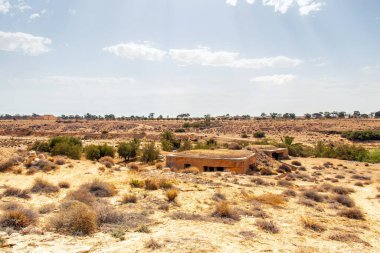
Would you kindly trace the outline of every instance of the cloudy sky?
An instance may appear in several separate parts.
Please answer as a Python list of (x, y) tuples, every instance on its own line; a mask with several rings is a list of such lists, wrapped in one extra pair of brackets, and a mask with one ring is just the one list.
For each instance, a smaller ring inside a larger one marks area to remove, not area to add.
[(0, 113), (81, 114), (88, 112), (95, 114), (113, 113), (117, 115), (146, 115), (151, 112), (164, 115), (175, 115), (186, 112), (195, 115), (249, 114), (258, 115), (263, 112), (293, 112), (298, 113), (340, 110), (370, 112), (380, 110), (380, 0), (100, 0), (0, 0)]

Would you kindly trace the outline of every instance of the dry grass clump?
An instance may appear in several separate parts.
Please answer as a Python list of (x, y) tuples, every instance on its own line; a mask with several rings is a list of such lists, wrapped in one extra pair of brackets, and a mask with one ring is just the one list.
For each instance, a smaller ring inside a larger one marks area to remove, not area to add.
[(100, 157), (99, 162), (102, 164), (106, 167), (108, 168), (112, 168), (114, 165), (114, 159), (111, 157), (109, 156), (105, 156), (101, 158)]
[(371, 180), (371, 177), (370, 176), (358, 175), (354, 175), (350, 177), (353, 179), (362, 180)]
[(94, 208), (95, 213), (96, 213), (98, 224), (123, 224), (125, 221), (125, 217), (126, 217), (125, 213), (118, 210), (114, 207), (108, 204), (109, 203), (100, 202), (95, 205)]
[(214, 193), (214, 194), (212, 198), (214, 201), (218, 201), (217, 202), (226, 200), (226, 196), (222, 193), (221, 192), (218, 192)]
[(258, 218), (263, 218), (261, 219), (269, 218), (269, 215), (263, 210), (262, 210), (260, 206), (255, 206), (257, 207), (254, 207), (251, 213), (252, 216)]
[(15, 206), (15, 208), (10, 209), (3, 212), (3, 213), (0, 217), (0, 227), (7, 228), (11, 228), (17, 230), (24, 228), (37, 223), (37, 216), (31, 209), (25, 208), (21, 206)]
[(301, 166), (302, 165), (301, 162), (294, 160), (296, 161), (292, 161), (291, 164), (297, 166)]
[(199, 168), (195, 167), (189, 167), (191, 168), (182, 169), (178, 171), (179, 173), (192, 174), (200, 174), (201, 172)]
[(29, 194), (29, 190), (16, 188), (17, 187), (9, 187), (4, 191), (3, 196), (11, 196), (25, 199), (29, 199), (32, 197)]
[(115, 186), (113, 184), (96, 179), (89, 183), (85, 184), (80, 187), (81, 188), (88, 190), (90, 193), (97, 197), (111, 197), (115, 195), (116, 195), (117, 191)]
[(93, 204), (96, 200), (96, 198), (86, 189), (82, 187), (74, 191), (69, 192), (66, 196), (65, 199), (68, 201), (78, 201), (88, 205), (93, 205)]
[(251, 182), (255, 183), (257, 185), (262, 185), (266, 186), (270, 184), (261, 178), (258, 177), (256, 178), (251, 179)]
[(131, 179), (130, 182), (131, 187), (136, 188), (143, 188), (144, 186), (144, 182), (140, 180), (136, 179)]
[(158, 190), (159, 188), (159, 183), (157, 179), (145, 179), (144, 184), (145, 182), (145, 189), (148, 190)]
[(155, 165), (156, 169), (161, 170), (163, 168), (163, 164), (161, 163), (156, 163)]
[(14, 165), (19, 164), (17, 163), (21, 161), (21, 157), (12, 157), (7, 160), (0, 162), (0, 172), (5, 172), (11, 169)]
[(354, 192), (354, 190), (350, 188), (339, 186), (334, 186), (336, 187), (332, 187), (331, 190), (332, 192), (343, 195), (346, 195), (350, 193)]
[(168, 201), (170, 202), (174, 202), (176, 199), (179, 193), (177, 189), (170, 189), (165, 192), (165, 196), (166, 196)]
[(352, 242), (361, 243), (365, 244), (366, 246), (370, 246), (369, 243), (366, 242), (357, 236), (353, 234), (349, 233), (342, 233), (338, 232), (338, 233), (331, 234), (328, 238), (331, 240), (333, 240), (348, 243)]
[(58, 156), (54, 158), (54, 163), (58, 165), (64, 165), (66, 162), (64, 157)]
[(264, 193), (266, 194), (258, 195), (251, 195), (247, 196), (249, 200), (257, 201), (261, 203), (268, 204), (274, 206), (281, 206), (285, 204), (285, 199), (282, 195), (278, 194), (268, 193)]
[(272, 233), (275, 234), (280, 232), (279, 228), (273, 221), (269, 220), (260, 219), (256, 221), (256, 225), (261, 229), (266, 232)]
[(152, 238), (149, 241), (145, 242), (145, 247), (150, 249), (152, 250), (156, 250), (162, 247), (162, 245), (158, 242)]
[(61, 188), (66, 189), (70, 188), (70, 183), (66, 181), (62, 181), (58, 183), (58, 186)]
[(313, 207), (317, 204), (315, 202), (307, 198), (302, 197), (302, 198), (299, 199), (298, 203), (309, 207)]
[(54, 216), (50, 220), (48, 226), (56, 231), (60, 233), (68, 234), (76, 236), (80, 236), (89, 235), (93, 233), (97, 230), (97, 216), (94, 210), (92, 210), (90, 206), (78, 201), (70, 201), (62, 204), (60, 211)]
[(160, 179), (159, 182), (159, 187), (162, 189), (169, 189), (173, 187), (173, 182), (170, 180), (166, 179), (162, 178), (164, 179)]
[(276, 171), (279, 173), (290, 173), (292, 170), (290, 166), (283, 164), (279, 165), (279, 166)]
[(279, 180), (277, 183), (278, 186), (290, 188), (291, 187), (293, 187), (293, 183), (290, 182), (286, 180)]
[(324, 196), (313, 190), (308, 190), (304, 192), (303, 191), (303, 196), (307, 198), (316, 202), (323, 202), (324, 200)]
[(263, 168), (260, 170), (260, 174), (263, 175), (268, 176), (276, 174), (269, 168)]
[(36, 178), (31, 188), (31, 192), (36, 193), (45, 193), (49, 194), (50, 193), (54, 193), (59, 192), (59, 188), (48, 181), (41, 178)]
[(303, 217), (301, 220), (303, 224), (303, 226), (307, 229), (314, 230), (312, 231), (318, 232), (322, 232), (326, 230), (318, 221), (308, 217)]
[(56, 164), (52, 162), (45, 160), (40, 160), (31, 166), (33, 167), (39, 169), (37, 170), (42, 170), (43, 172), (47, 172), (55, 170), (59, 168), (60, 167)]
[(217, 203), (214, 211), (212, 214), (213, 217), (228, 218), (235, 220), (239, 220), (239, 217), (237, 213), (234, 209), (230, 207), (229, 203), (226, 201), (222, 201)]
[(137, 196), (134, 194), (124, 194), (121, 200), (121, 203), (125, 204), (128, 203), (137, 203)]
[(335, 198), (336, 201), (341, 204), (347, 207), (354, 207), (355, 205), (355, 203), (353, 199), (348, 196), (344, 195), (337, 195)]
[(51, 212), (55, 210), (56, 209), (56, 205), (52, 203), (48, 204), (46, 204), (42, 206), (38, 209), (38, 212), (41, 214), (46, 214)]
[(355, 208), (348, 208), (339, 212), (338, 213), (339, 216), (345, 217), (350, 219), (363, 220), (364, 220), (364, 216), (363, 212), (359, 209)]
[(282, 192), (282, 194), (286, 196), (292, 197), (296, 197), (297, 195), (297, 194), (294, 190), (290, 189), (288, 189)]
[(129, 168), (132, 170), (139, 171), (140, 169), (139, 165), (135, 163), (131, 163), (133, 164), (129, 164)]

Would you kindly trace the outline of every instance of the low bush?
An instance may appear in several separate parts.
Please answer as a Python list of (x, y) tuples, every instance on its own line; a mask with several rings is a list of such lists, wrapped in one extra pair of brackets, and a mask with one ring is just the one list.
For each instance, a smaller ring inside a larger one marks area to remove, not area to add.
[(158, 190), (159, 188), (159, 184), (158, 180), (154, 179), (145, 179), (144, 183), (145, 185), (145, 189), (148, 190)]
[(178, 190), (174, 189), (170, 189), (165, 192), (165, 196), (166, 196), (168, 201), (170, 202), (174, 202), (178, 195)]
[(49, 220), (49, 227), (60, 233), (62, 233), (76, 236), (80, 236), (89, 235), (93, 233), (97, 230), (97, 215), (93, 209), (89, 206), (81, 202), (77, 201), (70, 201), (62, 204), (59, 212)]
[(229, 203), (226, 201), (216, 202), (216, 205), (215, 210), (212, 214), (213, 217), (228, 218), (236, 220), (240, 219), (237, 213), (234, 209), (230, 207)]
[(85, 152), (86, 159), (91, 160), (98, 160), (103, 157), (109, 157), (114, 158), (115, 154), (115, 151), (113, 147), (106, 145), (108, 144), (105, 144), (101, 145), (92, 145), (86, 146), (84, 150)]
[(113, 184), (96, 179), (89, 183), (85, 184), (80, 187), (81, 188), (88, 190), (90, 193), (97, 197), (111, 197), (115, 195), (116, 195), (117, 191), (115, 186)]
[(31, 148), (31, 150), (34, 150), (40, 152), (50, 152), (51, 150), (50, 146), (48, 142), (39, 141), (35, 141), (37, 142), (34, 142)]
[(136, 188), (143, 188), (144, 186), (144, 182), (140, 180), (136, 179), (131, 179), (130, 182), (131, 187)]
[(318, 221), (308, 217), (303, 217), (301, 220), (303, 224), (304, 227), (308, 229), (312, 230), (316, 232), (322, 232), (326, 230)]
[(80, 158), (82, 151), (82, 143), (80, 139), (74, 137), (62, 136), (57, 136), (59, 137), (54, 137), (50, 139), (49, 144), (50, 151), (53, 156), (60, 155), (66, 156), (73, 159), (80, 159)]
[(7, 210), (3, 212), (3, 213), (0, 217), (0, 227), (7, 228), (11, 228), (16, 230), (20, 230), (21, 229), (37, 223), (37, 215), (31, 209), (25, 208), (21, 206), (17, 206), (13, 209)]
[(348, 196), (344, 195), (337, 195), (335, 198), (336, 201), (341, 204), (347, 207), (354, 207), (355, 205), (355, 203), (353, 199)]
[(256, 225), (261, 229), (266, 232), (272, 233), (275, 234), (280, 232), (278, 231), (280, 231), (278, 227), (274, 222), (269, 220), (260, 219), (256, 221)]
[(363, 212), (359, 209), (355, 208), (348, 208), (339, 212), (338, 213), (339, 216), (345, 217), (350, 219), (363, 220), (364, 220), (364, 216)]
[(353, 141), (361, 141), (376, 140), (380, 140), (380, 131), (378, 130), (361, 130), (359, 131), (349, 131), (342, 133), (342, 137), (346, 138)]
[(49, 194), (50, 193), (54, 193), (59, 192), (59, 188), (48, 181), (41, 178), (36, 178), (31, 188), (31, 192), (36, 193), (45, 193)]
[(128, 142), (123, 142), (118, 145), (118, 149), (117, 151), (119, 156), (123, 158), (124, 158), (125, 161), (128, 161), (137, 157), (138, 152), (140, 144), (140, 141), (136, 139), (134, 139)]
[(159, 187), (163, 189), (169, 189), (173, 187), (173, 182), (167, 179), (163, 179), (165, 178), (159, 180)]
[(11, 196), (25, 199), (29, 199), (32, 197), (29, 194), (29, 190), (16, 188), (17, 187), (9, 187), (4, 191), (3, 196)]
[(105, 224), (118, 224), (120, 225), (124, 223), (126, 219), (126, 217), (125, 213), (118, 210), (114, 207), (109, 205), (108, 203), (104, 203), (100, 202), (95, 205), (94, 208), (95, 214), (96, 212), (97, 220), (98, 224), (102, 225)]
[(121, 203), (125, 204), (128, 203), (137, 203), (137, 196), (134, 194), (124, 194), (121, 200)]
[(300, 163), (302, 162), (296, 161), (292, 161), (292, 163), (291, 161), (292, 165), (299, 166), (303, 165)]
[(249, 195), (246, 197), (250, 200), (252, 200), (257, 201), (262, 203), (267, 204), (274, 206), (281, 206), (285, 204), (285, 200), (283, 196), (278, 194), (268, 193), (264, 193), (266, 194), (258, 195)]
[(112, 168), (114, 165), (114, 159), (111, 157), (109, 156), (105, 156), (101, 158), (100, 157), (99, 162), (102, 164), (106, 167), (108, 168)]
[(252, 135), (256, 138), (265, 138), (265, 133), (261, 131), (258, 131), (256, 132)]
[(63, 181), (59, 182), (58, 186), (61, 188), (67, 189), (70, 188), (70, 183), (66, 181)]
[(307, 198), (316, 202), (323, 202), (324, 200), (324, 196), (315, 191), (311, 190), (305, 190), (307, 191), (303, 192), (303, 196)]
[(152, 163), (155, 161), (159, 158), (160, 153), (159, 149), (156, 148), (154, 142), (150, 142), (143, 147), (141, 151), (141, 155), (140, 160), (145, 163)]
[(93, 205), (97, 199), (88, 191), (89, 190), (82, 187), (74, 191), (69, 192), (66, 196), (65, 199), (67, 201), (78, 201), (88, 205)]

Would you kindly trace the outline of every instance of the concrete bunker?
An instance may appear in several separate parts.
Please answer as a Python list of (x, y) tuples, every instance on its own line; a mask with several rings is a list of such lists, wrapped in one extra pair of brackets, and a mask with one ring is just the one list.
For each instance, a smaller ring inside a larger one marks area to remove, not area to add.
[(245, 150), (226, 150), (193, 150), (171, 154), (166, 156), (166, 166), (171, 168), (180, 169), (184, 169), (192, 167), (196, 167), (200, 170), (204, 172), (226, 172), (226, 171), (239, 173), (240, 174), (244, 174), (248, 172), (251, 168), (255, 167), (256, 163), (256, 158), (255, 153)]

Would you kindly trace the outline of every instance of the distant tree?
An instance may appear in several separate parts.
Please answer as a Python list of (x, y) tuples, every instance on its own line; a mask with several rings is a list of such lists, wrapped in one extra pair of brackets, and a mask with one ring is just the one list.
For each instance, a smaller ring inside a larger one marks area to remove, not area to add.
[(311, 114), (307, 113), (303, 116), (307, 119), (310, 119), (311, 118)]
[(266, 113), (261, 113), (261, 117), (264, 118), (266, 118), (267, 114), (266, 116)]
[(154, 113), (150, 113), (148, 117), (150, 119), (154, 119)]
[(134, 139), (129, 142), (123, 142), (119, 144), (118, 149), (118, 153), (120, 157), (124, 158), (125, 161), (129, 161), (131, 159), (135, 158), (137, 155), (140, 143), (140, 141), (136, 139)]
[(380, 111), (376, 112), (375, 111), (374, 117), (376, 118), (380, 118)]
[(270, 116), (273, 120), (274, 119), (278, 117), (278, 113), (273, 113), (275, 112), (271, 113), (270, 112)]
[(147, 163), (152, 163), (159, 158), (160, 153), (158, 149), (155, 146), (154, 142), (150, 142), (143, 147), (141, 151), (141, 161)]
[(346, 112), (345, 112), (342, 111), (338, 113), (338, 118), (345, 118), (346, 116)]
[(360, 117), (361, 113), (360, 115), (360, 111), (354, 111), (353, 113), (353, 117), (356, 118)]

